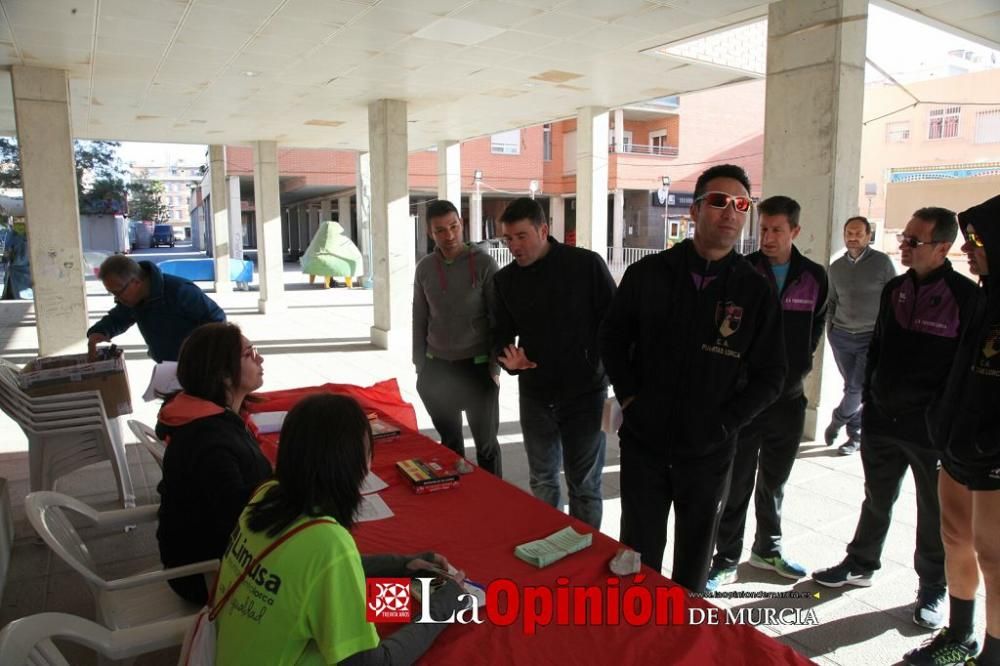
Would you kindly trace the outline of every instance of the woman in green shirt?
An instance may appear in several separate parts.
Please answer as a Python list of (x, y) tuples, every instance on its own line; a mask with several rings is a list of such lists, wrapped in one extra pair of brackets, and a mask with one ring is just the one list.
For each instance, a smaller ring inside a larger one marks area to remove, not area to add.
[[(214, 599), (221, 599), (229, 587), (269, 544), (297, 525), (318, 518), (322, 520), (287, 539), (251, 568), (217, 618), (217, 664), (349, 664), (353, 666), (376, 664), (409, 664), (421, 656), (447, 624), (409, 624), (381, 642), (373, 625), (366, 620), (366, 577), (411, 577), (430, 567), (449, 567), (446, 560), (438, 554), (360, 556), (350, 532), (363, 497), (360, 490), (370, 464), (372, 440), (368, 418), (352, 398), (323, 394), (302, 399), (287, 415), (282, 428), (274, 480), (259, 487), (244, 510), (223, 558)], [(463, 592), (457, 583), (450, 579), (431, 598), (432, 615), (445, 618), (460, 607), (458, 596)]]

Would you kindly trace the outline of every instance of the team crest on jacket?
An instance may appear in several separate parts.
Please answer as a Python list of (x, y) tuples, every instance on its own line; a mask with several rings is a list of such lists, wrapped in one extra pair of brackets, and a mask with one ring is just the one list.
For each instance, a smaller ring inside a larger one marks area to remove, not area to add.
[(716, 314), (716, 322), (719, 327), (720, 335), (724, 338), (729, 337), (739, 329), (741, 323), (743, 312), (743, 307), (735, 305), (732, 301), (720, 302), (717, 303)]
[(1000, 353), (1000, 326), (992, 326), (986, 336), (982, 352), (984, 357), (988, 360)]

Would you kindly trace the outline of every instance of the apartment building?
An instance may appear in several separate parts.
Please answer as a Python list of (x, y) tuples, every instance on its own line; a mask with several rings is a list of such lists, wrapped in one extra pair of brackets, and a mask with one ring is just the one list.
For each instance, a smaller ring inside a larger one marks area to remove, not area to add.
[(161, 199), (167, 210), (167, 223), (174, 227), (175, 232), (182, 232), (188, 239), (191, 235), (191, 191), (202, 179), (201, 167), (196, 164), (187, 164), (182, 160), (168, 163), (162, 162), (150, 162), (146, 163), (134, 162), (129, 163), (129, 173), (132, 181), (149, 181), (162, 183), (163, 188)]

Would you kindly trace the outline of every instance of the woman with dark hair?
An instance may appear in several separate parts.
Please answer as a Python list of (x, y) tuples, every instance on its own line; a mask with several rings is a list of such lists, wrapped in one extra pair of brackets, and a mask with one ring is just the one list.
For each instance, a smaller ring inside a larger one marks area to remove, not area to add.
[[(372, 624), (366, 620), (366, 577), (412, 577), (422, 570), (448, 569), (448, 562), (438, 554), (360, 556), (350, 532), (362, 500), (361, 487), (370, 465), (372, 437), (368, 420), (356, 402), (348, 397), (324, 394), (303, 399), (289, 412), (282, 426), (275, 478), (257, 491), (240, 518), (224, 556), (213, 603), (219, 604), (234, 583), (238, 585), (218, 614), (216, 664), (344, 664), (359, 665), (412, 663), (424, 653), (447, 624), (409, 624), (381, 642)], [(433, 617), (440, 619), (460, 608), (460, 571), (454, 578), (442, 578), (442, 586), (434, 590), (430, 602)], [(308, 522), (315, 521), (284, 540), (258, 562), (259, 554), (287, 534)]]
[[(240, 414), (244, 400), (262, 385), (263, 359), (234, 323), (210, 323), (197, 328), (182, 344), (176, 374), (183, 391), (168, 398), (159, 412), (156, 434), (167, 443), (163, 464), (163, 478), (157, 488), (161, 498), (157, 535), (161, 560), (165, 567), (174, 567), (222, 557), (241, 511), (255, 488), (271, 475), (271, 468)], [(171, 580), (170, 585), (182, 597), (196, 604), (204, 604), (209, 596), (204, 576), (197, 575)]]

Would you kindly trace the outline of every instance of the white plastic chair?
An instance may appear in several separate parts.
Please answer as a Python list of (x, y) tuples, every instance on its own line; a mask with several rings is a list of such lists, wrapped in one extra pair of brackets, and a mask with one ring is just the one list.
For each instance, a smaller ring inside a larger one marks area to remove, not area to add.
[[(200, 608), (178, 596), (167, 584), (166, 580), (189, 575), (210, 573), (218, 570), (219, 560), (211, 560), (169, 569), (158, 569), (108, 581), (100, 575), (87, 547), (73, 523), (108, 531), (130, 525), (155, 521), (158, 505), (146, 505), (130, 509), (100, 512), (74, 498), (51, 491), (29, 493), (25, 500), (25, 509), (29, 522), (51, 550), (84, 578), (94, 597), (98, 619), (110, 629), (120, 629), (195, 614)], [(71, 523), (69, 518), (68, 513), (76, 514), (78, 519)]]
[(127, 421), (128, 426), (132, 432), (159, 466), (162, 472), (166, 446), (163, 441), (158, 438), (154, 429), (142, 422), (134, 419)]
[(29, 439), (30, 490), (52, 490), (58, 478), (85, 466), (105, 460), (111, 460), (123, 508), (135, 506), (135, 494), (119, 427), (107, 418), (100, 395), (97, 390), (43, 397), (32, 397), (23, 392), (17, 382), (18, 368), (0, 358), (0, 408), (17, 423)]
[(91, 621), (70, 614), (46, 612), (11, 621), (0, 633), (0, 664), (7, 666), (71, 666), (53, 642), (52, 638), (67, 640), (90, 648), (106, 659), (121, 660), (182, 644), (184, 634), (193, 618), (181, 618), (118, 630), (109, 630)]

